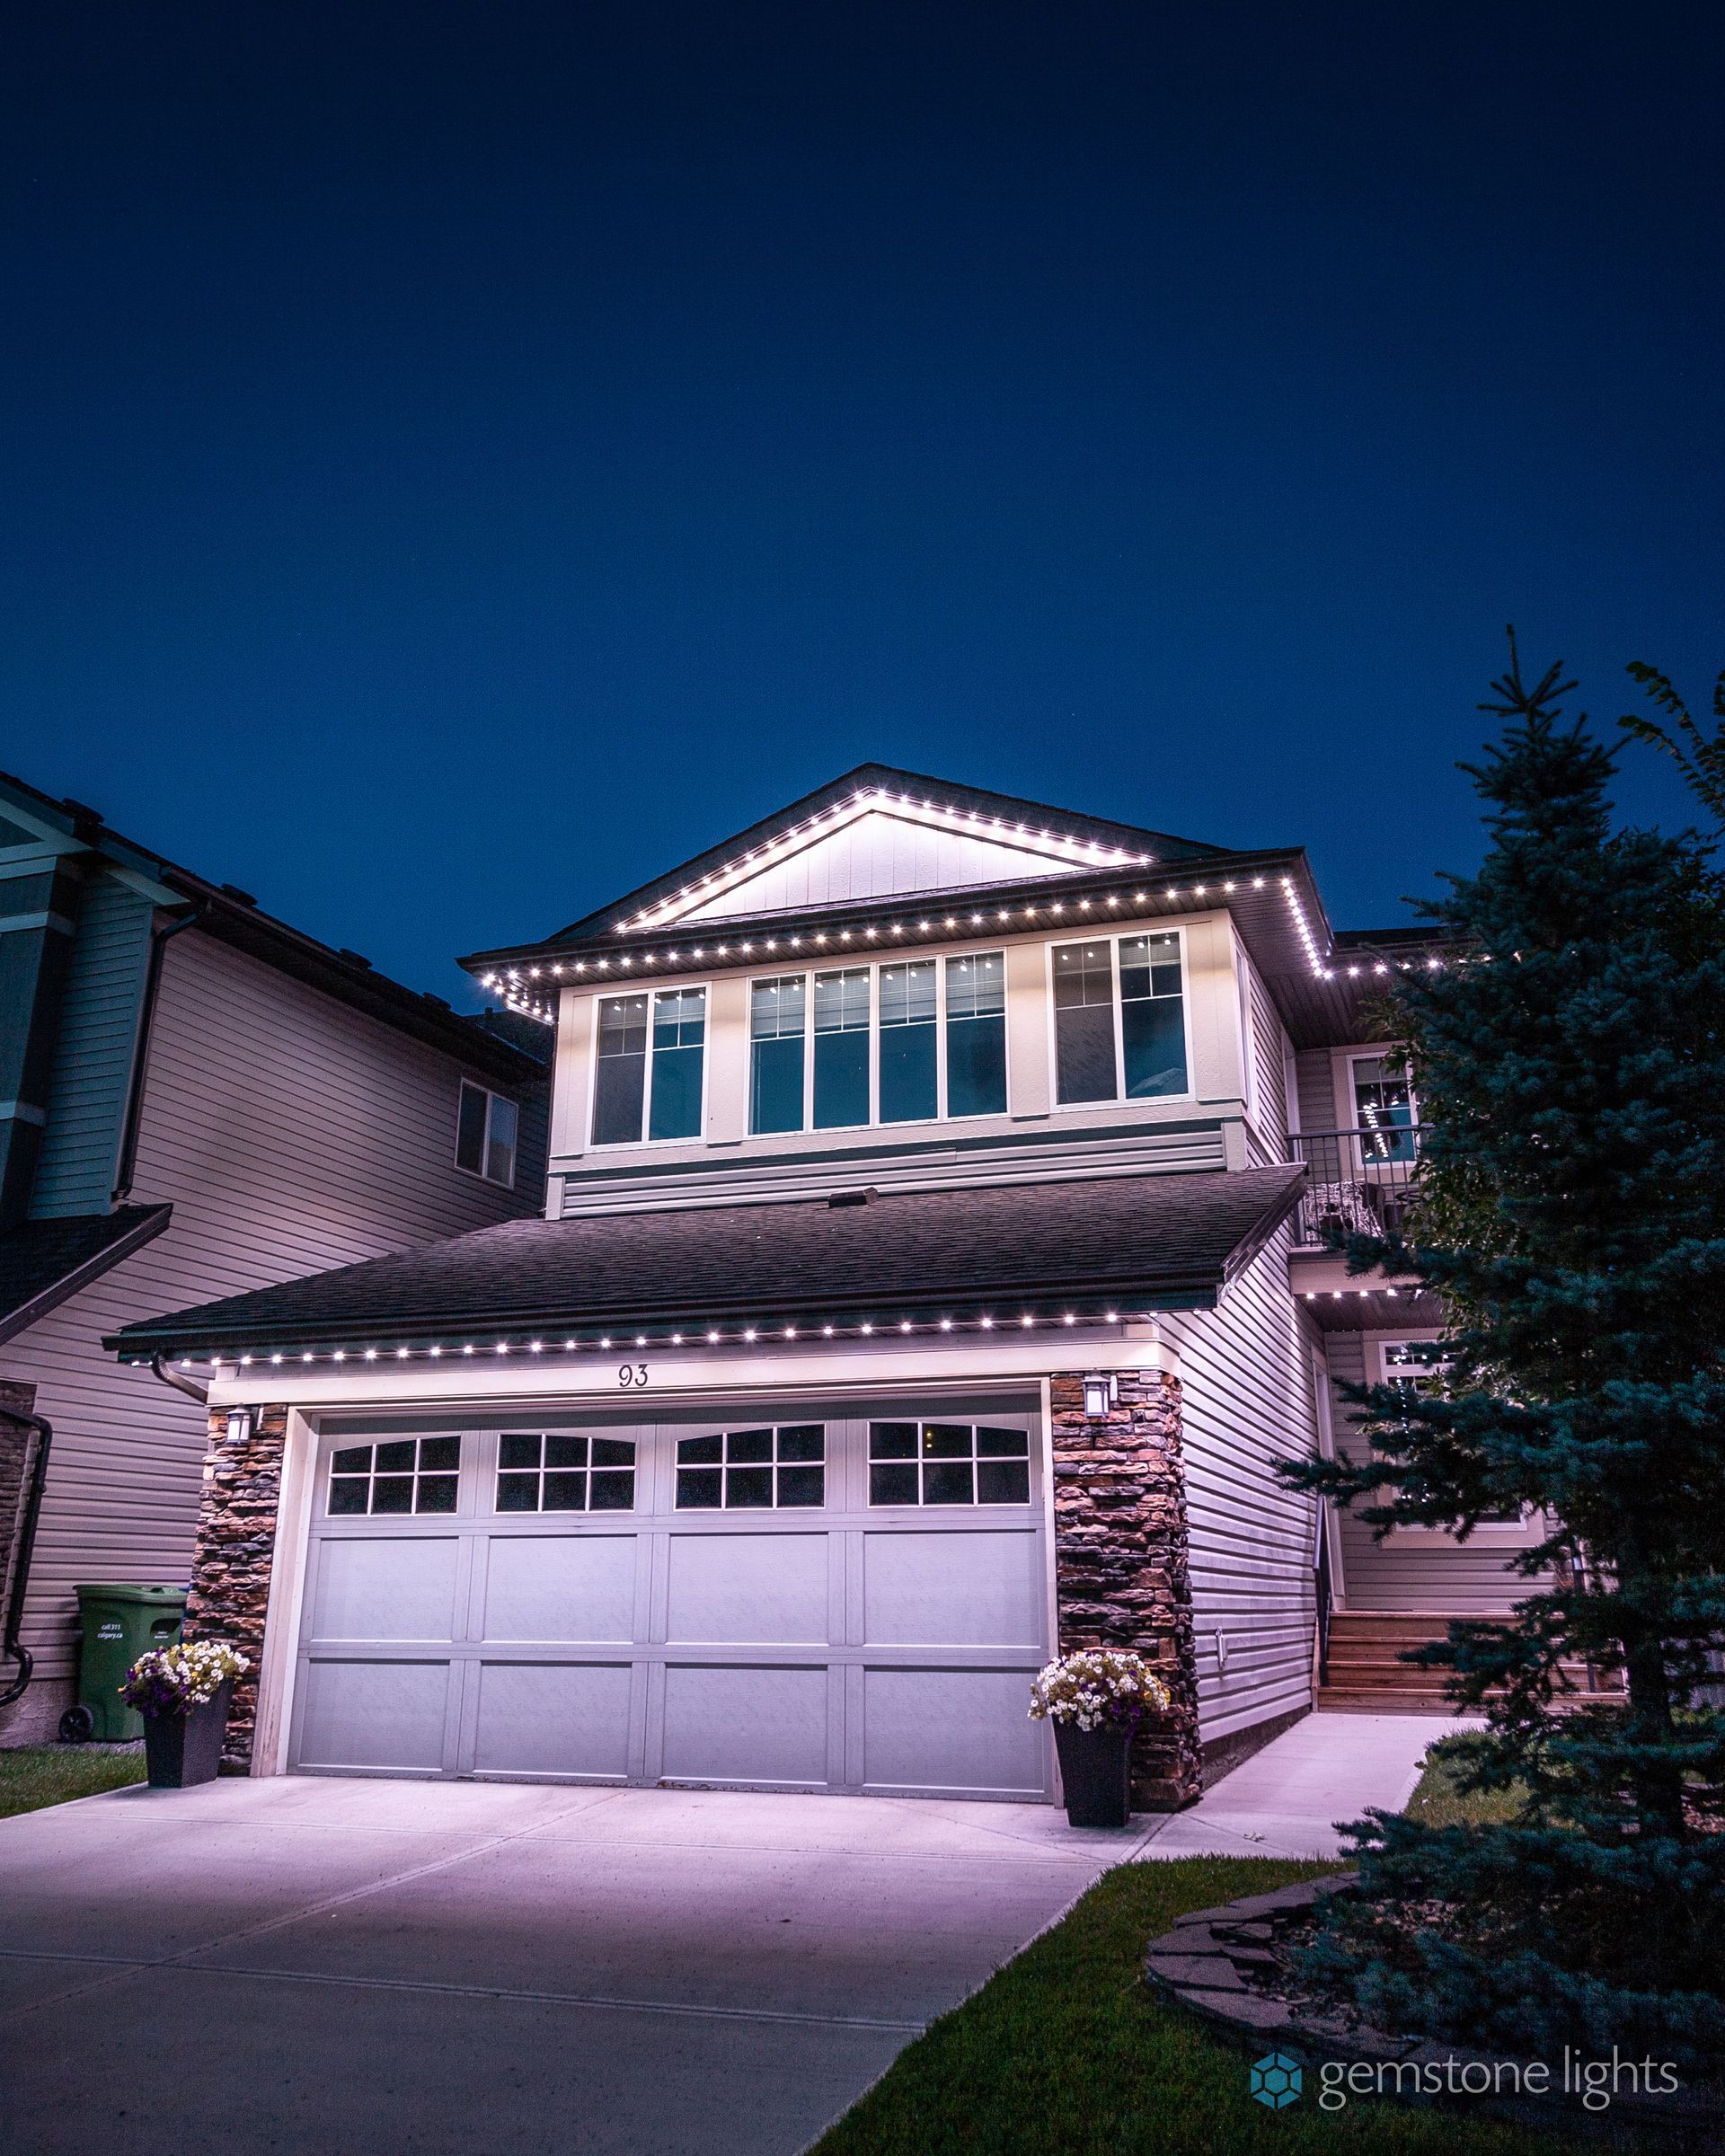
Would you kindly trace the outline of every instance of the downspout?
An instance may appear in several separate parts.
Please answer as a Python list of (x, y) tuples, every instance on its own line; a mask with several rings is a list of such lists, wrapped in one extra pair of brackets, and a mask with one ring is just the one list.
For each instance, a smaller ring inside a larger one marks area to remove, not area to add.
[(45, 1418), (0, 1407), (0, 1418), (13, 1426), (36, 1432), (37, 1449), (20, 1525), (14, 1570), (5, 1614), (4, 1640), (0, 1642), (0, 1652), (15, 1662), (18, 1674), (0, 1694), (0, 1707), (11, 1706), (25, 1693), (33, 1675), (33, 1657), (19, 1640), (35, 1537), (45, 1489), (53, 1427)]
[(157, 1354), (152, 1357), (149, 1366), (157, 1379), (208, 1408), (208, 1386), (166, 1367), (164, 1356)]
[(149, 1051), (166, 943), (185, 930), (199, 924), (208, 913), (208, 902), (199, 900), (186, 915), (153, 931), (137, 1040), (128, 1093), (116, 1182), (111, 1195), (111, 1203), (120, 1205), (130, 1196), (134, 1181)]

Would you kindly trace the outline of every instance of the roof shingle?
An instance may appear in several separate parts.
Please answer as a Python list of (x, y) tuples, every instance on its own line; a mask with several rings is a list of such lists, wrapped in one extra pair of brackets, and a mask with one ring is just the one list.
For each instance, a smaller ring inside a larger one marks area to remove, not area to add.
[(950, 1310), (958, 1317), (988, 1307), (1033, 1310), (1059, 1303), (1146, 1309), (1208, 1304), (1292, 1208), (1305, 1171), (1284, 1166), (1229, 1172), (1133, 1175), (878, 1196), (864, 1205), (808, 1200), (513, 1223), (132, 1325), (106, 1343), (125, 1356), (246, 1351), (299, 1343), (431, 1340), (453, 1333), (591, 1325), (809, 1318)]

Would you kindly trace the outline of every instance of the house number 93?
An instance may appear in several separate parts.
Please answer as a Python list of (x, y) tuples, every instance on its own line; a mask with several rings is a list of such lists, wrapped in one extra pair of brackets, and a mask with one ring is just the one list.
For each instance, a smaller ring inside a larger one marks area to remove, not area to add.
[(626, 1364), (619, 1366), (618, 1376), (619, 1386), (624, 1389), (645, 1387), (649, 1380), (648, 1365), (644, 1364)]

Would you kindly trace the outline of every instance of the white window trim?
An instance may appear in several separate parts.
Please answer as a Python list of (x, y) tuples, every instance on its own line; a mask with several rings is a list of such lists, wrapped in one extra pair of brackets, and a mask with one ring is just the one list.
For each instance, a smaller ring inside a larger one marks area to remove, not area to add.
[[(1192, 1005), (1186, 928), (1170, 924), (1091, 930), (1081, 928), (1066, 932), (1044, 943), (1046, 1047), (1050, 1116), (1081, 1116), (1128, 1108), (1146, 1108), (1173, 1102), (1191, 1103), (1198, 1099), (1192, 1024)], [(1125, 1091), (1124, 1036), (1119, 948), (1112, 952), (1114, 1034), (1116, 1092), (1112, 1100), (1063, 1104), (1058, 1098), (1057, 1013), (1055, 1002), (1054, 953), (1057, 948), (1084, 941), (1107, 942), (1115, 947), (1125, 941), (1166, 934), (1176, 938), (1181, 975), (1182, 1029), (1188, 1082), (1185, 1091), (1135, 1100)]]
[[(776, 968), (748, 976), (745, 1024), (746, 1066), (744, 1079), (747, 1120), (752, 1123), (754, 1038), (752, 1028), (753, 993), (756, 984), (800, 977), (804, 983), (802, 1122), (795, 1130), (746, 1133), (750, 1141), (780, 1137), (835, 1135), (863, 1129), (926, 1129), (951, 1123), (969, 1124), (1011, 1115), (1013, 1093), (1004, 943), (954, 952), (896, 952), (866, 959), (845, 959)], [(936, 1007), (935, 1014), (937, 1112), (933, 1116), (882, 1122), (880, 1112), (880, 976), (882, 968), (932, 960), (935, 966)], [(947, 967), (956, 959), (995, 956), (1002, 959), (1003, 1025), (1007, 1099), (1004, 1109), (954, 1114), (948, 1109), (948, 1041)], [(814, 985), (817, 975), (865, 971), (869, 976), (869, 1118), (863, 1123), (820, 1126), (814, 1123), (815, 1010)]]
[[(588, 1052), (587, 1150), (608, 1156), (622, 1153), (632, 1146), (660, 1148), (696, 1144), (703, 1142), (708, 1129), (713, 1044), (713, 985), (711, 980), (649, 981), (612, 985), (593, 994)], [(654, 999), (659, 994), (684, 994), (699, 991), (703, 998), (704, 1021), (701, 1098), (697, 1131), (689, 1136), (654, 1139), (645, 1135), (650, 1118), (654, 1051), (652, 1018)], [(642, 993), (648, 997), (647, 1067), (644, 1074), (641, 1136), (632, 1140), (599, 1141), (595, 1138), (602, 1003)]]
[[(1231, 951), (1235, 976), (1239, 1017), (1243, 1114), (1254, 1129), (1259, 1128), (1259, 1074), (1251, 961), (1236, 935), (1231, 938)], [(1182, 968), (1182, 994), (1184, 990), (1184, 974)]]
[[(1331, 1048), (1332, 1098), (1336, 1114), (1335, 1130), (1341, 1131), (1358, 1130), (1359, 1125), (1354, 1074), (1357, 1064), (1382, 1060), (1396, 1052), (1398, 1043), (1385, 1042)], [(1411, 1078), (1408, 1082), (1415, 1128), (1420, 1123), (1420, 1100)]]
[[(1435, 1542), (1463, 1550), (1482, 1546), (1515, 1548), (1543, 1539), (1546, 1532), (1544, 1513), (1526, 1509), (1518, 1523), (1480, 1523), (1463, 1543), (1452, 1527), (1421, 1524), (1399, 1524), (1391, 1530), (1385, 1542), (1392, 1544), (1402, 1540), (1430, 1547)], [(1426, 1329), (1367, 1339), (1368, 1382), (1379, 1384), (1393, 1383), (1395, 1374), (1385, 1368), (1385, 1348), (1438, 1340), (1443, 1337), (1439, 1329)], [(1383, 1492), (1383, 1501), (1388, 1501), (1392, 1492)]]
[[(457, 1113), (452, 1158), (456, 1171), (488, 1184), (491, 1188), (515, 1189), (519, 1164), (522, 1110), (521, 1102), (464, 1076), (458, 1083)], [(461, 1092), (469, 1090), (481, 1093), (486, 1100), (485, 1124), (481, 1144), (481, 1166), (477, 1169), (465, 1168), (459, 1160)], [(484, 1166), (490, 1153), (492, 1105), (500, 1100), (513, 1109), (517, 1118), (515, 1144), (511, 1147), (509, 1177), (505, 1180), (489, 1176)]]

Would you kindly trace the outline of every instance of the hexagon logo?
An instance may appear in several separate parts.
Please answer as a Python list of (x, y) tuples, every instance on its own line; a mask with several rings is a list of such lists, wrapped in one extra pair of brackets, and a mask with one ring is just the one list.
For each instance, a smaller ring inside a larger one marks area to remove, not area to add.
[(1250, 2092), (1252, 2098), (1272, 2110), (1279, 2110), (1297, 2101), (1302, 2092), (1302, 2065), (1298, 2060), (1280, 2052), (1272, 2052), (1253, 2063), (1250, 2071)]

